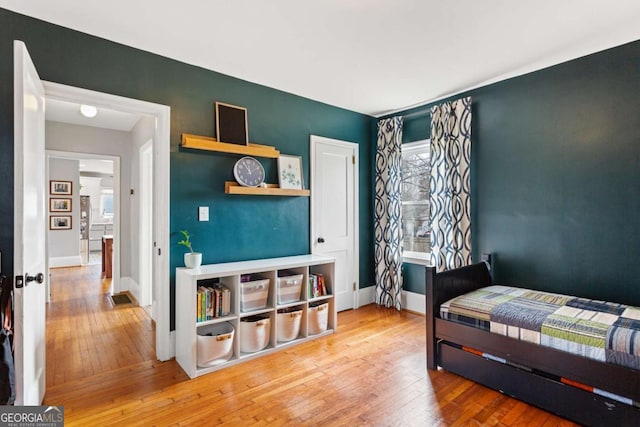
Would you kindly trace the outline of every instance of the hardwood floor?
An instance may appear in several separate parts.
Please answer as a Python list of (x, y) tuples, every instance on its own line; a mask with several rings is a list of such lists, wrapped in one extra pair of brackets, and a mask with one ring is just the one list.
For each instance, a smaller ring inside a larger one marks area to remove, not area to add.
[(155, 359), (155, 336), (151, 320), (145, 312), (137, 308), (114, 306), (108, 294), (112, 279), (101, 279), (101, 264), (75, 268), (59, 268), (51, 270), (51, 285), (52, 303), (47, 306), (47, 387), (68, 383), (73, 380), (109, 371), (120, 367)]
[(66, 426), (141, 425), (200, 425), (260, 426), (264, 425), (355, 426), (472, 426), (487, 425), (510, 426), (570, 426), (574, 424), (452, 374), (442, 371), (426, 373), (424, 316), (378, 308), (372, 305), (338, 314), (338, 333), (191, 380), (182, 371), (175, 361), (159, 362), (155, 360), (152, 325), (144, 310), (135, 306), (114, 307), (106, 295), (109, 283), (90, 267), (75, 269), (56, 269), (52, 281), (53, 301), (48, 310), (47, 370), (46, 405), (64, 405)]

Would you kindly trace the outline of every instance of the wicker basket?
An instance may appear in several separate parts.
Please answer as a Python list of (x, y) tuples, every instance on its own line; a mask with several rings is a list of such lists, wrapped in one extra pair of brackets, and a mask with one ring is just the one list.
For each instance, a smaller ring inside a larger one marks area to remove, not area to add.
[(240, 351), (246, 353), (251, 353), (259, 351), (265, 348), (269, 343), (271, 327), (271, 321), (269, 317), (253, 316), (252, 317), (242, 318), (240, 324)]
[(327, 330), (328, 321), (329, 305), (328, 303), (323, 303), (316, 306), (310, 306), (308, 312), (308, 331), (309, 335), (315, 335), (323, 332)]
[(197, 365), (200, 367), (207, 367), (226, 362), (233, 355), (233, 348), (234, 328), (229, 322), (223, 322), (198, 328), (197, 333)]
[(298, 309), (294, 311), (279, 310), (277, 314), (277, 342), (286, 342), (295, 339), (299, 334), (302, 316), (302, 310)]

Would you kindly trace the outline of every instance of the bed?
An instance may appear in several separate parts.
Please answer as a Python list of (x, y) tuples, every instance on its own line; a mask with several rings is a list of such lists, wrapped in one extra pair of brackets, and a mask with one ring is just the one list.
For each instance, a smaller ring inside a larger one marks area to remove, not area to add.
[[(616, 360), (612, 363), (592, 358), (615, 359), (615, 355), (603, 355), (601, 351), (593, 351), (590, 345), (581, 347), (583, 355), (576, 355), (566, 351), (534, 343), (538, 341), (553, 340), (553, 315), (544, 327), (542, 337), (528, 335), (528, 331), (515, 338), (520, 332), (507, 329), (501, 331), (500, 322), (496, 322), (498, 331), (491, 332), (488, 324), (480, 320), (476, 326), (467, 318), (461, 323), (457, 317), (471, 317), (459, 309), (466, 307), (473, 311), (480, 310), (481, 302), (450, 302), (455, 298), (470, 293), (482, 296), (492, 291), (510, 293), (493, 283), (491, 275), (490, 256), (484, 256), (484, 261), (473, 265), (439, 273), (428, 266), (426, 273), (427, 368), (431, 370), (442, 368), (584, 425), (640, 425), (640, 371), (633, 360)], [(498, 296), (500, 308), (504, 311), (516, 301), (508, 298), (522, 297), (522, 293), (508, 297)], [(442, 318), (450, 310), (454, 311), (453, 321)], [(564, 300), (557, 305), (566, 304)]]

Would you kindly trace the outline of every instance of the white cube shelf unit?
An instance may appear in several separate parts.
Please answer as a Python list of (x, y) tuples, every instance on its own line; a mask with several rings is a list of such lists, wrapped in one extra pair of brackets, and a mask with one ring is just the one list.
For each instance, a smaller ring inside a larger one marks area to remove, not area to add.
[[(176, 360), (189, 377), (193, 378), (242, 362), (297, 344), (333, 333), (337, 328), (337, 316), (333, 290), (334, 272), (334, 258), (315, 255), (296, 256), (206, 265), (194, 269), (176, 268)], [(229, 322), (234, 329), (233, 353), (229, 359), (213, 366), (201, 367), (197, 366), (197, 337), (199, 328), (221, 322)], [(200, 286), (209, 286), (211, 282), (217, 280), (231, 290), (231, 314), (205, 321), (197, 321), (197, 291)], [(240, 323), (243, 318), (258, 315), (270, 318), (270, 336), (268, 345), (262, 350), (251, 353), (243, 353), (240, 349), (241, 330)], [(266, 307), (248, 311), (241, 311), (241, 277), (248, 274), (256, 274), (270, 280)], [(303, 276), (300, 300), (278, 305), (277, 292), (277, 274), (285, 270)], [(299, 335), (291, 341), (279, 342), (277, 335), (278, 317), (276, 313), (281, 309), (293, 309), (302, 310), (302, 316)], [(314, 335), (309, 334), (308, 321), (309, 306), (318, 302), (327, 302), (329, 311), (326, 331)], [(328, 294), (313, 298), (309, 288), (309, 274), (323, 274)]]

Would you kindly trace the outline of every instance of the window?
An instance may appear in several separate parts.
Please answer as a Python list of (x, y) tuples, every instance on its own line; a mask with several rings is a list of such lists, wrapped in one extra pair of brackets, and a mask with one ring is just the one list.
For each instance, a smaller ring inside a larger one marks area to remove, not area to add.
[(402, 216), (404, 236), (404, 259), (417, 259), (421, 261), (427, 260), (431, 250), (429, 220), (429, 191), (430, 169), (430, 149), (429, 140), (423, 140), (402, 145)]
[(100, 211), (103, 218), (109, 218), (113, 217), (113, 190), (106, 190), (102, 189), (100, 197)]

